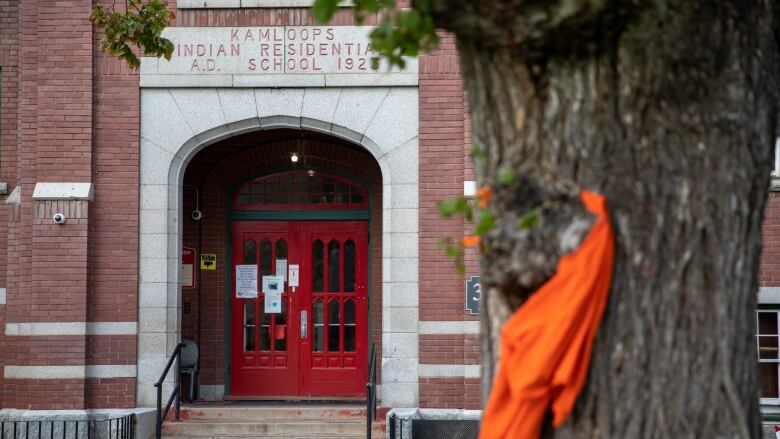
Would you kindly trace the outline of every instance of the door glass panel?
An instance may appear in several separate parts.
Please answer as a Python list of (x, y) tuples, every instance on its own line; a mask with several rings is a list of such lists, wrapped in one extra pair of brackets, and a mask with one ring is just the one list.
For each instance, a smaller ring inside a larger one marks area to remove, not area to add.
[(779, 386), (778, 379), (778, 363), (759, 363), (759, 370), (760, 374), (759, 378), (761, 390), (761, 397), (766, 398), (776, 398), (780, 397), (778, 390)]
[(758, 336), (759, 344), (759, 359), (778, 359), (778, 336)]
[(267, 239), (263, 239), (260, 244), (260, 276), (272, 275), (272, 246), (271, 242)]
[(335, 185), (337, 199), (336, 200), (337, 203), (348, 204), (349, 202), (349, 185), (343, 183), (339, 183)]
[(323, 179), (323, 187), (322, 189), (324, 202), (330, 204), (334, 203), (335, 199), (335, 181), (332, 179), (326, 179), (328, 180)]
[(282, 299), (281, 304), (281, 314), (274, 314), (275, 318), (275, 328), (274, 332), (275, 344), (275, 351), (286, 351), (287, 331), (286, 316), (287, 310), (286, 301)]
[(324, 352), (324, 307), (321, 300), (316, 300), (313, 305), (313, 317), (314, 337), (313, 350), (316, 352)]
[(355, 244), (353, 240), (349, 240), (344, 243), (344, 292), (355, 292)]
[[(279, 239), (276, 243), (276, 260), (284, 260), (288, 259), (287, 256), (287, 245), (285, 239)], [(278, 275), (286, 275), (283, 273), (275, 273)]]
[(322, 292), (324, 284), (324, 245), (322, 241), (318, 239), (313, 243), (312, 250), (312, 254), (313, 292)]
[(256, 264), (257, 259), (256, 250), (256, 244), (254, 240), (249, 239), (244, 242), (244, 257), (243, 264), (252, 265)]
[(264, 311), (264, 305), (262, 300), (259, 305), (260, 318), (259, 339), (259, 351), (271, 351), (270, 336), (270, 319), (268, 315)]
[(771, 312), (758, 312), (759, 334), (763, 334), (770, 335), (778, 334), (778, 325), (777, 318), (778, 314), (775, 310)]
[(328, 352), (340, 352), (339, 340), (340, 316), (339, 303), (335, 300), (331, 300), (328, 305), (328, 320), (329, 324), (328, 333)]
[(256, 324), (255, 315), (255, 300), (246, 300), (244, 303), (244, 351), (255, 351), (255, 328)]
[(338, 241), (332, 239), (328, 246), (329, 259), (328, 260), (328, 292), (340, 292), (340, 246)]
[(344, 352), (355, 352), (355, 305), (353, 300), (347, 300), (344, 304)]

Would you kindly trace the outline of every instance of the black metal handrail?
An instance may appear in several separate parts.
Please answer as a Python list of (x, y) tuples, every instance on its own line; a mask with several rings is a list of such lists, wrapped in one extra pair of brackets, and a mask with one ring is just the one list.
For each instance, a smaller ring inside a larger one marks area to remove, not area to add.
[[(158, 381), (154, 385), (157, 389), (157, 408), (156, 431), (156, 438), (161, 439), (162, 435), (162, 425), (171, 405), (175, 400), (175, 420), (180, 421), (180, 386), (181, 364), (181, 349), (186, 345), (183, 343), (178, 343), (170, 357), (168, 362)], [(168, 400), (164, 412), (162, 409), (162, 385), (175, 359), (176, 363), (176, 369), (174, 379), (174, 388), (172, 393)]]
[(376, 415), (376, 343), (372, 342), (370, 351), (368, 371), (368, 382), (366, 383), (367, 391), (367, 412), (366, 439), (371, 439), (372, 424)]

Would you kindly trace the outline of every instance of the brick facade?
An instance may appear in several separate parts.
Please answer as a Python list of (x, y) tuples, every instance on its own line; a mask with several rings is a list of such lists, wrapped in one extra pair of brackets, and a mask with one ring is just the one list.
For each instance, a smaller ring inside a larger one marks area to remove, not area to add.
[[(0, 194), (0, 288), (5, 290), (6, 303), (0, 303), (0, 395), (0, 407), (32, 409), (130, 408), (138, 405), (137, 382), (156, 379), (157, 370), (143, 370), (138, 346), (143, 342), (167, 346), (167, 327), (150, 329), (157, 323), (143, 319), (139, 310), (150, 305), (139, 299), (142, 265), (139, 255), (143, 193), (149, 189), (143, 180), (141, 162), (141, 95), (139, 73), (99, 50), (100, 36), (88, 21), (89, 1), (63, 0), (54, 8), (40, 0), (0, 0), (0, 181), (20, 190), (19, 202)], [(464, 311), (464, 280), (438, 246), (442, 237), (459, 239), (471, 229), (462, 219), (442, 220), (435, 202), (463, 194), (463, 181), (476, 179), (471, 158), (471, 137), (455, 42), (451, 35), (442, 34), (440, 49), (419, 57), (419, 156), (419, 213), (417, 245), (419, 302), (419, 331), (404, 334), (418, 342), (417, 352), (400, 362), (422, 370), (414, 397), (420, 407), (478, 409), (482, 403), (477, 371), (479, 354), (478, 318)], [(358, 177), (371, 190), (371, 334), (382, 352), (383, 332), (399, 322), (388, 322), (382, 308), (394, 300), (389, 295), (383, 256), (391, 246), (384, 242), (386, 182), (376, 158), (355, 143), (326, 134), (290, 129), (243, 133), (207, 146), (190, 160), (182, 183), (183, 206), (174, 227), (182, 226), (182, 245), (217, 255), (218, 261), (226, 261), (227, 215), (232, 185), (251, 175), (290, 166), (288, 152), (293, 147), (309, 151), (306, 164)], [(197, 288), (181, 292), (181, 319), (172, 332), (198, 341), (201, 351), (201, 385), (216, 387), (225, 385), (225, 265), (219, 263), (217, 271), (197, 272)], [(173, 26), (196, 27), (316, 25), (308, 9), (179, 9)], [(773, 192), (767, 205), (760, 287), (780, 287), (780, 266), (775, 261), (780, 239), (780, 196)], [(78, 200), (32, 198), (37, 184), (44, 183), (92, 183), (94, 196)], [(466, 252), (466, 276), (479, 275), (478, 255), (472, 249)], [(332, 22), (334, 26), (355, 25), (348, 10), (341, 10)], [(197, 223), (189, 217), (195, 204), (195, 188), (204, 219)], [(65, 225), (54, 224), (51, 218), (57, 211), (67, 214)]]

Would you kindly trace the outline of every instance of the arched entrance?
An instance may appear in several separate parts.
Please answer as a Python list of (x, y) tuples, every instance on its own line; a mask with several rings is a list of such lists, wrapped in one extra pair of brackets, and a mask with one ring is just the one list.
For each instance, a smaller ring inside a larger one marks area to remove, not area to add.
[(300, 169), (257, 177), (245, 182), (233, 193), (231, 215), (229, 360), (230, 394), (234, 397), (322, 397), (361, 396), (365, 390), (368, 343), (368, 277), (369, 249), (368, 243), (369, 191), (357, 181), (312, 169)]
[[(193, 156), (183, 177), (182, 245), (197, 254), (212, 255), (214, 262), (213, 269), (197, 271), (193, 288), (182, 288), (181, 337), (196, 341), (201, 348), (201, 397), (205, 399), (297, 399), (313, 397), (338, 398), (363, 396), (367, 362), (366, 356), (371, 340), (381, 346), (383, 267), (369, 264), (382, 259), (382, 172), (376, 160), (360, 146), (326, 134), (290, 129), (257, 130), (227, 138), (206, 147)], [(278, 285), (278, 295), (263, 289), (264, 280)], [(290, 284), (290, 268), (297, 272), (298, 284)], [(195, 221), (190, 213), (199, 208), (203, 216)]]

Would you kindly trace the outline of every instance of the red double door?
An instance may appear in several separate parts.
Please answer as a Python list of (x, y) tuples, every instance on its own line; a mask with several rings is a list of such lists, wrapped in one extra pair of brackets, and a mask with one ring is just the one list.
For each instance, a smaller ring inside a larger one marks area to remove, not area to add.
[[(367, 221), (238, 221), (232, 223), (230, 394), (234, 397), (343, 397), (364, 395), (367, 375), (367, 337), (368, 333), (367, 272), (368, 268)], [(257, 298), (247, 298), (243, 289), (240, 295), (236, 291), (237, 266), (252, 271), (251, 265), (257, 265)], [(281, 289), (281, 306), (266, 308), (266, 301), (273, 305), (273, 294), (265, 295), (262, 290), (262, 276), (284, 275), (288, 273)], [(290, 266), (298, 266), (298, 287), (290, 286)]]

